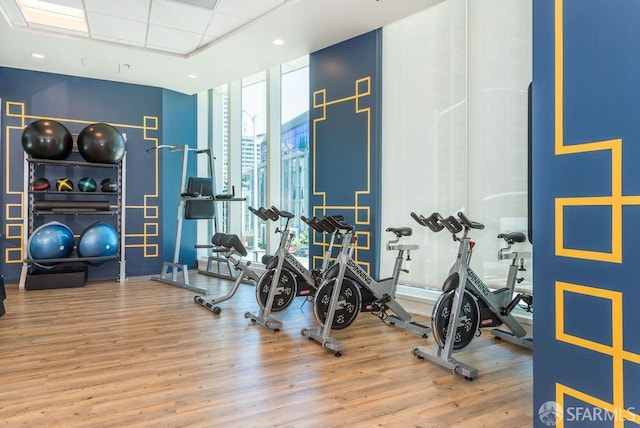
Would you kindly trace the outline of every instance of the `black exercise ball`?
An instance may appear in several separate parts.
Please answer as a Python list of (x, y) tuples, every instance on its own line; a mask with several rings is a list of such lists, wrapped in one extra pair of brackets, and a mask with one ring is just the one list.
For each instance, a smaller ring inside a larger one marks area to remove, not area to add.
[(106, 178), (101, 181), (101, 190), (104, 192), (117, 192), (118, 190), (118, 183), (113, 180), (109, 178)]
[(65, 126), (58, 122), (53, 120), (41, 119), (33, 122), (26, 126), (22, 134), (22, 143), (24, 151), (31, 157), (39, 159), (62, 160), (66, 159), (72, 151), (73, 143), (73, 139), (71, 133)]
[(88, 126), (83, 129), (78, 136), (77, 141), (78, 150), (83, 158), (89, 162), (99, 163), (116, 164), (122, 159), (125, 153), (125, 140), (121, 133), (113, 126), (103, 123), (97, 123)]
[(50, 187), (50, 183), (46, 178), (42, 177), (36, 177), (32, 183), (32, 187), (34, 191), (45, 191), (49, 189)]

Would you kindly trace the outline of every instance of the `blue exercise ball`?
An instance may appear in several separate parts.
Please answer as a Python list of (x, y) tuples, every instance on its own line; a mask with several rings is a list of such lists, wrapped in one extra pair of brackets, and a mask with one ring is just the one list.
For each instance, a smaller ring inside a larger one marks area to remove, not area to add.
[(80, 257), (107, 257), (117, 254), (119, 246), (119, 237), (117, 231), (112, 225), (102, 222), (97, 222), (84, 229), (78, 240), (77, 252)]
[(29, 239), (28, 244), (28, 257), (35, 260), (63, 258), (67, 257), (72, 253), (74, 246), (74, 238), (73, 233), (69, 227), (59, 222), (53, 221), (42, 225), (33, 231)]
[(105, 123), (96, 123), (86, 127), (78, 134), (77, 143), (78, 150), (83, 158), (89, 162), (99, 163), (116, 164), (124, 157), (125, 151), (125, 141), (123, 135), (114, 127)]
[(71, 153), (73, 146), (73, 140), (72, 135), (66, 127), (57, 121), (41, 119), (33, 122), (26, 126), (23, 131), (21, 139), (24, 151), (33, 158), (41, 159), (60, 160), (66, 159)]

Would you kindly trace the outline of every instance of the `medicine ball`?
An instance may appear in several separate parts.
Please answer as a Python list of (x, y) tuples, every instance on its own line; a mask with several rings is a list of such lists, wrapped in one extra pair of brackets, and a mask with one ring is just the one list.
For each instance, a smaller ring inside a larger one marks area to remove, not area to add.
[(97, 123), (88, 126), (83, 129), (78, 136), (77, 141), (78, 150), (83, 158), (89, 162), (99, 163), (116, 164), (122, 159), (125, 153), (125, 140), (121, 133), (114, 127), (105, 123)]
[(69, 256), (73, 252), (74, 240), (73, 233), (69, 227), (56, 221), (53, 221), (42, 225), (33, 231), (29, 239), (27, 247), (28, 251), (28, 257), (31, 259), (45, 259), (64, 258)]
[(61, 178), (56, 181), (56, 188), (59, 192), (68, 191), (73, 191), (73, 182), (68, 178)]
[(105, 257), (117, 254), (119, 245), (119, 239), (118, 234), (115, 228), (109, 224), (102, 222), (97, 222), (85, 228), (78, 239), (77, 252), (80, 257)]
[(56, 121), (41, 119), (33, 122), (26, 126), (22, 134), (22, 143), (24, 151), (33, 158), (41, 159), (60, 160), (66, 159), (72, 151), (73, 143), (73, 139), (69, 130), (63, 125)]
[(42, 177), (37, 177), (32, 183), (32, 187), (34, 191), (44, 191), (49, 189), (50, 187), (50, 183), (47, 179)]
[(104, 192), (117, 192), (118, 190), (118, 184), (113, 180), (109, 178), (106, 178), (101, 181), (101, 190)]
[(95, 180), (89, 177), (84, 177), (78, 181), (78, 187), (79, 191), (84, 192), (95, 192), (97, 188), (97, 184), (96, 184)]

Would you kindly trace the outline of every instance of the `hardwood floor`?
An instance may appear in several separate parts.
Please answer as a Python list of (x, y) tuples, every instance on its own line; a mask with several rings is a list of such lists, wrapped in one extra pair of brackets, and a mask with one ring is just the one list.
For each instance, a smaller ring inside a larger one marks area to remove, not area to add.
[[(88, 283), (84, 288), (31, 291), (19, 291), (16, 285), (7, 285), (6, 315), (0, 318), (0, 426), (59, 427), (272, 427), (532, 427), (532, 352), (490, 339), (488, 333), (475, 340), (468, 349), (456, 355), (461, 360), (479, 368), (480, 378), (470, 382), (412, 356), (412, 346), (434, 342), (387, 326), (368, 313), (361, 313), (351, 327), (334, 333), (347, 347), (340, 359), (299, 334), (302, 328), (316, 326), (311, 305), (298, 298), (290, 308), (276, 316), (285, 326), (277, 334), (253, 324), (242, 316), (247, 311), (257, 311), (254, 287), (244, 284), (233, 299), (221, 304), (222, 314), (215, 315), (193, 302), (194, 292), (145, 279), (132, 279), (123, 285), (113, 282)], [(225, 293), (231, 282), (193, 273), (191, 281), (211, 290), (210, 298)]]

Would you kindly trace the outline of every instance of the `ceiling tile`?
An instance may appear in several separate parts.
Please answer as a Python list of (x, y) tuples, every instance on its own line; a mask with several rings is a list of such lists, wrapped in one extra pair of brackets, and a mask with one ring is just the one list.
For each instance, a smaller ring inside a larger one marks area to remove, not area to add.
[(218, 0), (173, 0), (176, 2), (188, 4), (205, 8), (212, 10), (215, 9), (216, 3), (217, 5)]
[(120, 73), (120, 68), (118, 63), (113, 61), (108, 61), (99, 59), (83, 57), (81, 59), (82, 67), (87, 70), (99, 70), (108, 72), (113, 73)]
[(87, 12), (90, 33), (92, 38), (104, 40), (124, 42), (138, 46), (144, 46), (146, 40), (147, 30), (147, 24), (145, 23), (92, 12)]
[(22, 26), (26, 26), (27, 24), (23, 16), (14, 0), (0, 0), (0, 5), (2, 5), (2, 8), (6, 14), (7, 19), (13, 24)]
[(147, 43), (147, 47), (174, 52), (186, 54), (196, 49), (202, 40), (202, 35), (194, 33), (171, 28), (154, 25), (149, 25)]
[(286, 0), (220, 0), (216, 8), (216, 12), (252, 19), (257, 17), (283, 4)]
[(236, 29), (249, 22), (249, 19), (239, 17), (220, 13), (214, 13), (213, 19), (211, 21), (205, 33), (206, 35), (216, 37), (216, 38), (228, 33)]
[(208, 36), (205, 35), (199, 45), (198, 48), (201, 48), (207, 45), (217, 39), (216, 37)]
[(167, 0), (153, 0), (149, 22), (156, 25), (197, 33), (203, 33), (206, 29), (213, 14), (212, 10), (202, 8), (179, 3), (172, 2)]
[(60, 5), (74, 8), (79, 9), (84, 9), (83, 1), (81, 0), (46, 0), (47, 3), (52, 3)]
[(138, 0), (134, 1), (128, 0), (111, 0), (107, 1), (101, 0), (84, 0), (86, 5), (86, 10), (89, 12), (96, 12), (108, 15), (129, 19), (144, 22), (148, 21), (151, 0)]

